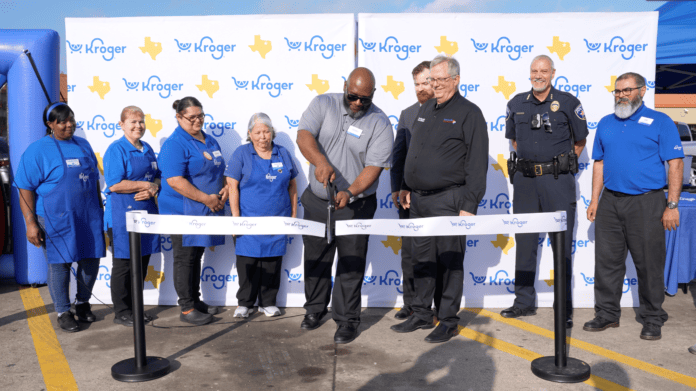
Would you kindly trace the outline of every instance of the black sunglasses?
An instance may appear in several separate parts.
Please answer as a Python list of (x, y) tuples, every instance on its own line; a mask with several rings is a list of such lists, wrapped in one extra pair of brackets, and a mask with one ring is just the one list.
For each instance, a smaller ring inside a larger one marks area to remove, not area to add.
[(346, 96), (347, 99), (351, 102), (358, 100), (359, 100), (364, 104), (370, 104), (372, 101), (372, 97), (363, 97), (353, 94), (348, 93)]

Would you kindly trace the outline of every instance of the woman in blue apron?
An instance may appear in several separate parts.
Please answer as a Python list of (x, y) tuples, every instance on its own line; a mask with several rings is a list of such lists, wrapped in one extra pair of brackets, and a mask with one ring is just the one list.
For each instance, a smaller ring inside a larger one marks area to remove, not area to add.
[(29, 146), (22, 156), (15, 179), (20, 195), (20, 206), (26, 222), (26, 236), (30, 243), (43, 248), (48, 262), (48, 285), (58, 318), (60, 329), (71, 332), (79, 331), (79, 326), (70, 310), (69, 287), (72, 262), (77, 262), (76, 278), (77, 286), (75, 313), (80, 321), (93, 322), (97, 319), (90, 309), (89, 301), (99, 268), (99, 258), (105, 257), (105, 245), (102, 227), (103, 215), (99, 185), (99, 171), (96, 157), (88, 141), (74, 135), (76, 124), (73, 111), (64, 103), (53, 103), (44, 110), (42, 119), (47, 128), (47, 135)]
[[(251, 117), (248, 127), (248, 143), (237, 148), (225, 173), (230, 191), (230, 205), (233, 216), (277, 216), (296, 217), (297, 203), (297, 188), (295, 178), (298, 174), (291, 156), (285, 148), (274, 143), (275, 133), (270, 119), (265, 113), (256, 113)], [(233, 317), (247, 317), (258, 298), (259, 311), (270, 317), (280, 315), (280, 311), (276, 306), (276, 298), (280, 284), (282, 258), (286, 251), (287, 235), (246, 235), (237, 237), (235, 245), (236, 263), (240, 286), (237, 295), (238, 305)]]
[[(159, 190), (160, 174), (154, 152), (148, 143), (141, 140), (146, 130), (143, 110), (135, 106), (128, 106), (122, 110), (119, 124), (125, 135), (111, 144), (104, 155), (104, 174), (107, 187), (107, 194), (105, 226), (111, 240), (113, 259), (110, 282), (111, 286), (111, 295), (115, 313), (114, 322), (129, 327), (133, 326), (132, 310), (131, 279), (129, 235), (126, 229), (126, 211), (143, 210), (150, 214), (158, 214), (155, 197)], [(161, 251), (159, 235), (143, 234), (141, 238), (142, 274), (143, 280), (147, 274), (150, 256)], [(149, 322), (152, 318), (146, 314), (145, 321)]]
[[(162, 172), (162, 190), (158, 199), (160, 214), (199, 216), (224, 216), (224, 206), (228, 198), (228, 191), (224, 181), (225, 162), (219, 145), (213, 137), (202, 131), (205, 115), (201, 104), (195, 97), (187, 97), (173, 102), (178, 126), (162, 146), (158, 159), (159, 167)], [(201, 259), (204, 253), (205, 247), (223, 245), (225, 240), (223, 235), (171, 235), (174, 262), (173, 266), (174, 284), (181, 310), (180, 320), (199, 326), (212, 321), (212, 316), (218, 312), (218, 308), (207, 304), (200, 300)]]

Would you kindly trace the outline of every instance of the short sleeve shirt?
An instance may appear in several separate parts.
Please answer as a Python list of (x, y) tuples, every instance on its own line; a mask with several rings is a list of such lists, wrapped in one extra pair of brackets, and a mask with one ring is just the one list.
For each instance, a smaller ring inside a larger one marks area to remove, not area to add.
[[(351, 118), (343, 102), (343, 93), (333, 93), (320, 95), (313, 99), (309, 106), (301, 117), (298, 128), (309, 131), (317, 140), (318, 148), (326, 157), (328, 161), (334, 168), (336, 175), (335, 183), (338, 190), (345, 190), (351, 185), (366, 166), (390, 167), (392, 146), (394, 138), (392, 125), (385, 113), (376, 106), (372, 104), (366, 113), (357, 119)], [(326, 192), (322, 184), (317, 181), (314, 174), (316, 167), (310, 164), (309, 175), (309, 183), (311, 191), (320, 198), (326, 199)], [(379, 181), (375, 181), (370, 187), (357, 197), (365, 197), (376, 193)]]

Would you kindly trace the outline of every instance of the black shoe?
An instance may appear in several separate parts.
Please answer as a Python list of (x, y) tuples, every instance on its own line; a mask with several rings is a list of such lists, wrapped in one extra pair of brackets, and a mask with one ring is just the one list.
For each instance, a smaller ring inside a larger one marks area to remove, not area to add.
[(423, 340), (430, 343), (440, 343), (449, 341), (454, 336), (458, 335), (458, 327), (448, 327), (441, 323)]
[(500, 315), (506, 318), (517, 318), (523, 316), (531, 316), (536, 315), (536, 308), (531, 307), (523, 309), (518, 307), (513, 306), (508, 308), (501, 311)]
[(313, 330), (317, 328), (321, 325), (321, 319), (326, 315), (327, 311), (323, 311), (319, 313), (306, 314), (301, 324), (301, 329), (309, 330)]
[(573, 320), (572, 315), (567, 315), (566, 320), (566, 328), (572, 328), (573, 326)]
[(63, 330), (69, 332), (75, 332), (80, 331), (79, 325), (75, 319), (71, 311), (67, 311), (60, 315), (57, 319), (59, 327)]
[(213, 320), (213, 316), (210, 314), (206, 314), (199, 311), (195, 309), (190, 310), (187, 314), (181, 313), (180, 316), (180, 321), (188, 323), (195, 325), (204, 325), (209, 323)]
[(405, 333), (412, 332), (419, 329), (430, 329), (436, 326), (430, 321), (425, 321), (420, 319), (413, 315), (411, 315), (406, 321), (389, 327), (394, 331), (398, 333)]
[(584, 324), (583, 330), (587, 331), (594, 332), (602, 331), (608, 328), (619, 328), (619, 322), (614, 322), (597, 316), (593, 320), (589, 321)]
[(128, 327), (133, 327), (134, 325), (133, 318), (132, 320), (132, 315), (122, 315), (120, 316), (115, 316), (113, 321), (115, 324), (119, 324)]
[(209, 314), (214, 315), (219, 313), (219, 307), (215, 306), (210, 306), (204, 302), (202, 301), (198, 301), (194, 303), (194, 308), (200, 312)]
[(155, 319), (153, 317), (145, 313), (143, 313), (143, 318), (145, 322), (146, 323), (151, 322)]
[(357, 328), (351, 325), (347, 324), (340, 324), (334, 336), (334, 342), (337, 344), (346, 344), (352, 342), (357, 336)]
[(643, 328), (640, 335), (640, 338), (646, 340), (657, 340), (661, 339), (661, 326), (650, 323), (646, 323)]
[(96, 322), (96, 316), (92, 313), (91, 309), (91, 305), (88, 303), (83, 303), (75, 305), (75, 314), (80, 321), (85, 322)]
[(694, 345), (690, 347), (689, 346), (688, 350), (690, 353), (695, 354), (696, 354), (696, 345)]
[(394, 316), (395, 318), (400, 320), (404, 320), (406, 319), (413, 314), (413, 311), (408, 307), (402, 307)]

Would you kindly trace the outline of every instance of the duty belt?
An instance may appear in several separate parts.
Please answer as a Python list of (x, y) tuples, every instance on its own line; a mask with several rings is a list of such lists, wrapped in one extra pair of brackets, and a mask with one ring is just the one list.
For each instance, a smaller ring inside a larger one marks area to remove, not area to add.
[[(517, 170), (521, 172), (525, 177), (534, 177), (538, 176), (554, 174), (554, 162), (535, 162), (528, 160), (519, 159), (517, 163)], [(565, 174), (570, 171), (559, 171), (558, 174)]]
[(419, 195), (424, 196), (436, 194), (444, 191), (447, 190), (463, 186), (463, 184), (456, 184), (454, 185), (448, 186), (443, 188), (431, 190), (411, 190), (414, 192)]

